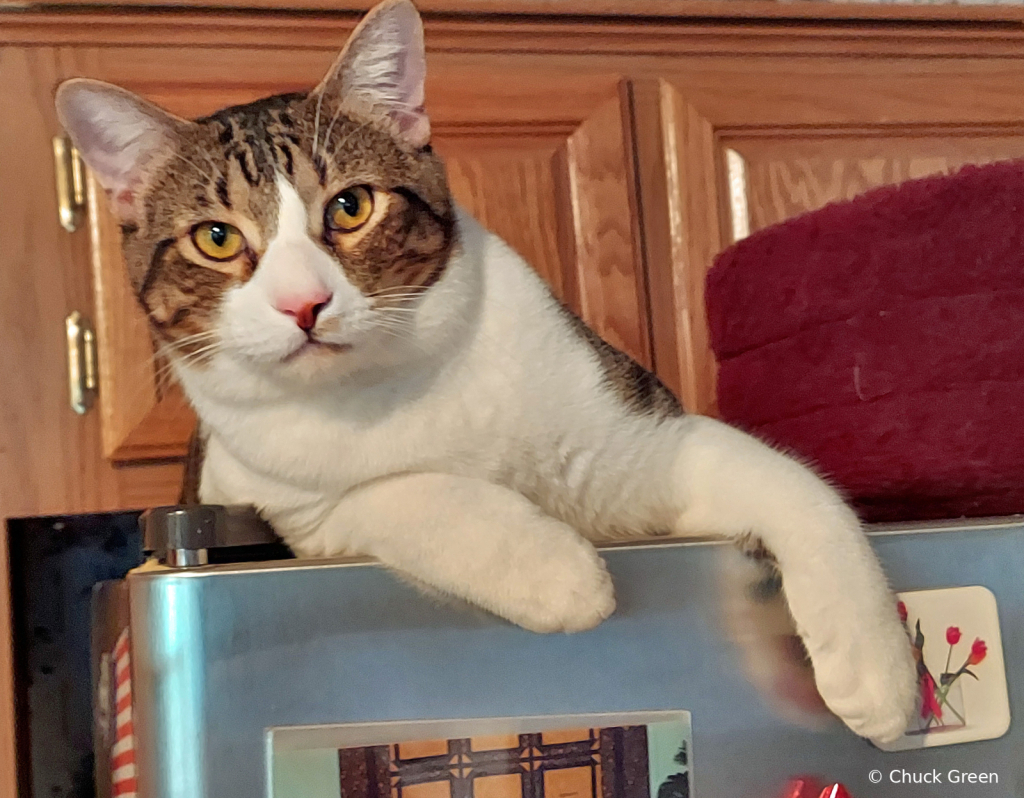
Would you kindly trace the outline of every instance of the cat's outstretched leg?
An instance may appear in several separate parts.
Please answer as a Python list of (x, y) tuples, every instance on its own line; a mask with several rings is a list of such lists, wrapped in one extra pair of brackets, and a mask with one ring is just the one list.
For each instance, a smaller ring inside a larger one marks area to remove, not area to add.
[(916, 668), (887, 581), (855, 515), (832, 489), (800, 463), (719, 422), (698, 416), (680, 419), (680, 443), (670, 475), (669, 500), (676, 515), (675, 533), (686, 535), (713, 534), (760, 545), (776, 561), (791, 614), (811, 659), (819, 692), (829, 708), (860, 736), (887, 742), (900, 736), (909, 722), (916, 695)]
[(349, 493), (320, 525), (320, 529), (295, 548), (301, 553), (323, 556), (346, 550), (374, 556), (388, 566), (433, 589), (467, 600), (532, 631), (543, 632), (572, 632), (594, 627), (613, 612), (615, 605), (612, 584), (603, 562), (592, 545), (567, 525), (547, 515), (519, 493), (485, 481), (441, 474), (426, 473), (394, 476), (361, 487)]

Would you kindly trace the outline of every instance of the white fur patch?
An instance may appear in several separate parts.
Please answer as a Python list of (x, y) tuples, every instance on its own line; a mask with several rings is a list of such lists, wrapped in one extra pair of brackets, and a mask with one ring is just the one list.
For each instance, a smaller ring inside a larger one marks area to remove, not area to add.
[(296, 298), (329, 295), (331, 299), (318, 318), (318, 337), (328, 343), (349, 345), (358, 339), (369, 314), (369, 302), (347, 278), (337, 261), (312, 240), (308, 231), (308, 210), (289, 180), (279, 175), (277, 182), (279, 199), (276, 232), (267, 247), (251, 280), (226, 294), (221, 313), (221, 330), (224, 349), (259, 364), (273, 365), (292, 354), (308, 340), (306, 334), (296, 326), (294, 319), (277, 308)]

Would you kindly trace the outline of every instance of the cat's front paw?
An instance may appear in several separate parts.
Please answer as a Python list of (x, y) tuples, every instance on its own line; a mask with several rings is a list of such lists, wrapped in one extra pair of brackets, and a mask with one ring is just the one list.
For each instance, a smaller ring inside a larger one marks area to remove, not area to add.
[(823, 639), (810, 636), (804, 639), (813, 664), (818, 690), (829, 709), (857, 734), (878, 743), (887, 743), (898, 739), (906, 730), (914, 712), (918, 685), (916, 667), (907, 636), (897, 617), (894, 605), (890, 611), (868, 622), (871, 613), (852, 615), (835, 614), (833, 632)]
[(583, 631), (595, 627), (612, 614), (615, 608), (614, 588), (604, 562), (589, 543), (580, 540), (572, 546), (566, 546), (533, 563), (530, 568), (516, 575), (512, 582), (510, 593), (498, 612), (509, 620), (531, 631), (542, 633)]

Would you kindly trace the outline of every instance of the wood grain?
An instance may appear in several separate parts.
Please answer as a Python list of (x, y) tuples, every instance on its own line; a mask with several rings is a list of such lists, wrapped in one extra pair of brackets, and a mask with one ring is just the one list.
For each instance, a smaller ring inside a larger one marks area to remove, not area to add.
[[(674, 19), (757, 20), (828, 20), (838, 23), (845, 21), (894, 21), (969, 22), (996, 25), (1024, 20), (1024, 11), (1017, 7), (1004, 5), (981, 8), (949, 4), (912, 6), (861, 2), (837, 3), (813, 2), (795, 2), (781, 3), (775, 0), (600, 0), (417, 0), (417, 7), (426, 15), (485, 15), (507, 19), (527, 16), (550, 16), (640, 18), (670, 17)], [(211, 0), (178, 4), (187, 8), (267, 9), (343, 11), (363, 13), (376, 3), (371, 0)], [(120, 0), (119, 7), (166, 6), (166, 0)], [(95, 0), (62, 0), (62, 6), (96, 6)]]
[(560, 215), (557, 199), (555, 153), (559, 140), (537, 140), (535, 147), (503, 147), (503, 140), (490, 140), (490, 148), (480, 148), (478, 140), (460, 136), (449, 138), (441, 132), (435, 149), (445, 158), (452, 192), (461, 204), (486, 227), (501, 236), (537, 270), (560, 298), (575, 304), (567, 292), (566, 268), (558, 247)]
[(95, 291), (95, 318), (100, 386), (98, 398), (104, 457), (116, 462), (184, 456), (181, 440), (189, 440), (195, 425), (195, 418), (164, 364), (156, 360), (147, 321), (129, 284), (122, 256), (119, 226), (108, 209), (105, 196), (91, 175), (88, 181), (91, 258)]
[(102, 491), (90, 457), (98, 429), (95, 418), (75, 416), (68, 404), (64, 318), (72, 310), (90, 311), (91, 301), (87, 269), (70, 268), (77, 258), (87, 252), (80, 235), (69, 235), (57, 225), (52, 156), (48, 143), (56, 128), (48, 97), (49, 88), (56, 78), (58, 66), (51, 52), (0, 49), (0, 118), (0, 151), (5, 153), (0, 194), (0, 314), (0, 363), (3, 420), (0, 424), (0, 503), (4, 517), (78, 505), (82, 492), (90, 490), (86, 482)]
[(621, 92), (594, 111), (566, 141), (566, 160), (571, 200), (580, 316), (606, 340), (644, 365), (651, 365), (646, 286), (636, 233), (636, 201), (632, 184), (632, 146), (626, 132), (631, 128), (627, 96)]
[(747, 165), (748, 206), (752, 231), (835, 201), (849, 199), (878, 186), (957, 170), (964, 165), (1024, 157), (1024, 128), (1013, 135), (1001, 128), (987, 132), (983, 130), (952, 131), (946, 127), (911, 132), (880, 127), (874, 130), (863, 130), (846, 137), (808, 135), (799, 137), (726, 137), (723, 142), (742, 154)]
[[(118, 472), (102, 457), (100, 417), (95, 411), (79, 417), (71, 410), (68, 398), (64, 317), (75, 309), (93, 318), (95, 307), (90, 270), (89, 233), (83, 229), (69, 235), (57, 221), (52, 157), (49, 141), (59, 130), (52, 105), (52, 89), (65, 73), (75, 69), (74, 58), (57, 50), (0, 48), (0, 151), (17, 157), (5, 157), (0, 174), (0, 301), (0, 368), (7, 378), (0, 380), (0, 517), (103, 511), (122, 507), (119, 490), (131, 480)], [(162, 501), (175, 493), (171, 485), (156, 487), (149, 501)]]
[(716, 367), (708, 338), (704, 301), (704, 280), (709, 263), (722, 246), (722, 227), (717, 150), (713, 125), (670, 84), (660, 82), (638, 85), (635, 97), (637, 118), (657, 127), (659, 148), (649, 147), (639, 151), (642, 174), (659, 174), (656, 184), (646, 187), (644, 209), (646, 258), (652, 301), (655, 354), (658, 373), (676, 391), (688, 412), (714, 415), (716, 404), (714, 391)]
[[(974, 18), (953, 18), (922, 23), (907, 6), (886, 10), (876, 6), (877, 17), (824, 24), (811, 13), (803, 22), (791, 18), (745, 17), (723, 20), (712, 16), (654, 15), (638, 20), (627, 16), (597, 18), (584, 15), (464, 15), (441, 13), (426, 13), (428, 49), (432, 52), (534, 54), (589, 52), (623, 56), (662, 55), (673, 59), (697, 55), (834, 55), (910, 58), (930, 56), (959, 57), (1015, 57), (1024, 38), (1023, 11), (1003, 8), (986, 17), (983, 10)], [(28, 46), (183, 46), (254, 48), (337, 49), (357, 22), (359, 13), (238, 13), (231, 9), (214, 10), (164, 4), (157, 8), (133, 9), (128, 13), (100, 5), (85, 7), (42, 5), (15, 13), (0, 13), (0, 43)], [(806, 4), (780, 3), (779, 7), (798, 7)], [(731, 0), (722, 0), (720, 10), (732, 4)], [(819, 6), (824, 13), (837, 9)]]

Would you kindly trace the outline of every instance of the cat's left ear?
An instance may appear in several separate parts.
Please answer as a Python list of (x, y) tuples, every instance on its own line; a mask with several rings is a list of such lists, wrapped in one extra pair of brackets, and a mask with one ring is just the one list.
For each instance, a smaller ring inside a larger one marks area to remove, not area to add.
[(392, 120), (399, 135), (411, 145), (418, 148), (427, 145), (430, 139), (430, 123), (424, 109), (425, 54), (422, 25), (418, 12), (410, 0), (387, 0), (371, 10), (355, 29), (342, 52), (322, 82), (312, 93), (322, 101), (329, 98), (334, 102), (360, 101), (371, 105), (376, 113), (383, 113)]
[(142, 213), (142, 196), (157, 166), (174, 156), (176, 135), (189, 123), (170, 114), (126, 90), (100, 81), (85, 79), (72, 79), (61, 84), (56, 93), (55, 101), (59, 120), (99, 182), (107, 192), (116, 213), (124, 221), (136, 221)]

